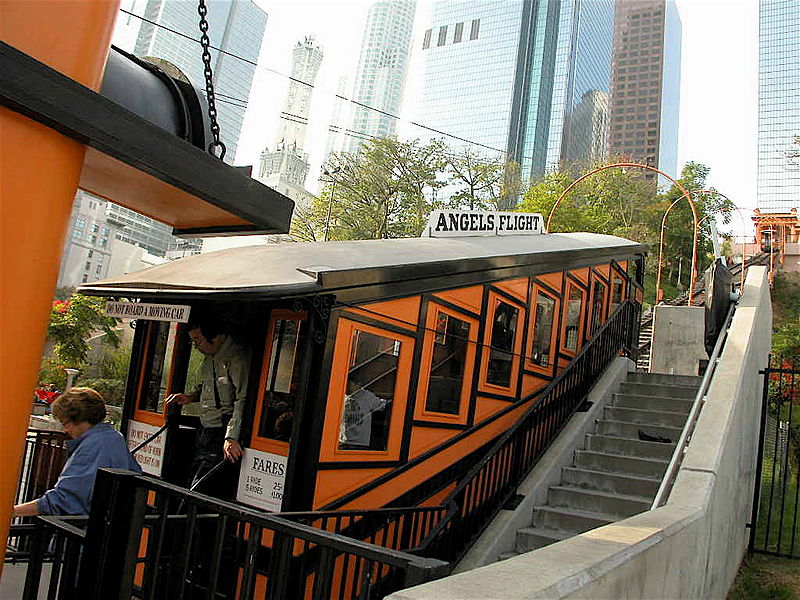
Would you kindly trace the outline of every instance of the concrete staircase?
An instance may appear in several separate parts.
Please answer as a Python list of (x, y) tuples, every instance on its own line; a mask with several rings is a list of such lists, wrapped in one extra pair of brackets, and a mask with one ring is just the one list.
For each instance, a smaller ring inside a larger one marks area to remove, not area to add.
[[(700, 383), (701, 377), (629, 373), (596, 423), (594, 433), (587, 434), (584, 449), (576, 450), (573, 465), (563, 468), (560, 484), (549, 487), (546, 504), (534, 508), (531, 526), (517, 530), (515, 551), (499, 556), (505, 559), (648, 510), (654, 498), (683, 427)], [(640, 429), (647, 437), (668, 438), (671, 442), (645, 441), (639, 438)]]

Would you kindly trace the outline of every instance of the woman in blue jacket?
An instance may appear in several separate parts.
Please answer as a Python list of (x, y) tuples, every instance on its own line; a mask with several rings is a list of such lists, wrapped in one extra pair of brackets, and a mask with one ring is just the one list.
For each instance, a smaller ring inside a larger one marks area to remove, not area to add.
[(72, 439), (67, 442), (68, 459), (53, 489), (49, 490), (36, 500), (14, 506), (12, 515), (16, 517), (42, 515), (88, 515), (97, 470), (101, 468), (125, 469), (141, 473), (141, 468), (129, 452), (124, 437), (109, 424), (103, 422), (107, 413), (101, 394), (90, 388), (74, 387), (57, 398), (52, 406), (52, 414), (62, 423), (63, 429)]

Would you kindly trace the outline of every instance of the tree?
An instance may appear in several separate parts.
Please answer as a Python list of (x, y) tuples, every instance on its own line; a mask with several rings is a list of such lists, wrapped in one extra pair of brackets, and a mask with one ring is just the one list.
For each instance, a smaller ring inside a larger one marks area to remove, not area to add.
[(60, 365), (64, 366), (77, 367), (84, 363), (90, 347), (88, 341), (91, 335), (99, 331), (103, 332), (108, 343), (115, 347), (119, 345), (119, 338), (114, 328), (119, 321), (104, 314), (104, 302), (101, 298), (86, 296), (76, 293), (67, 300), (57, 300), (53, 302), (47, 333), (48, 338), (53, 342), (53, 351)]
[(323, 240), (327, 231), (329, 240), (398, 238), (418, 236), (423, 230), (430, 212), (442, 203), (436, 199), (436, 193), (445, 183), (437, 178), (445, 167), (443, 142), (435, 141), (422, 145), (418, 141), (401, 142), (393, 138), (375, 138), (367, 141), (358, 153), (335, 155), (327, 168), (330, 180), (316, 199), (293, 220), (292, 234), (302, 240)]
[(447, 203), (450, 208), (462, 208), (472, 210), (496, 210), (502, 193), (504, 172), (503, 163), (497, 158), (483, 158), (468, 148), (464, 148), (460, 153), (447, 155), (446, 161), (450, 184), (458, 187), (458, 191), (451, 195)]
[[(550, 227), (554, 232), (585, 231), (619, 236), (650, 245), (652, 255), (657, 258), (662, 220), (665, 210), (683, 193), (674, 185), (665, 192), (659, 192), (654, 181), (645, 179), (638, 169), (615, 168), (598, 172), (579, 183), (561, 203)], [(688, 202), (678, 202), (667, 219), (664, 260), (666, 275), (662, 284), (667, 296), (677, 296), (682, 283), (688, 280), (692, 254), (692, 215)], [(551, 171), (530, 186), (520, 206), (520, 210), (542, 213), (546, 219), (557, 199), (576, 177), (568, 171)], [(697, 163), (688, 163), (684, 168), (680, 182), (690, 192), (704, 189), (708, 168)], [(720, 196), (697, 197), (698, 218), (724, 210), (730, 204)], [(652, 301), (655, 296), (655, 273), (657, 260), (650, 260), (647, 267), (646, 298)], [(701, 229), (698, 247), (704, 256), (710, 244), (708, 240), (709, 224), (708, 219)], [(682, 279), (678, 280), (678, 271), (682, 271)]]

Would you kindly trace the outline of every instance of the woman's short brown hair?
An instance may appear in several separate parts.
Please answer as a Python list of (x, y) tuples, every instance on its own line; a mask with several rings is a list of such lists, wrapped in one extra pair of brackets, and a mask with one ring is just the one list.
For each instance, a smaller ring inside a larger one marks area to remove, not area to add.
[(106, 418), (107, 412), (102, 396), (93, 389), (85, 387), (73, 387), (59, 396), (52, 405), (52, 414), (61, 421), (70, 421), (74, 423), (88, 422), (91, 426), (101, 422)]

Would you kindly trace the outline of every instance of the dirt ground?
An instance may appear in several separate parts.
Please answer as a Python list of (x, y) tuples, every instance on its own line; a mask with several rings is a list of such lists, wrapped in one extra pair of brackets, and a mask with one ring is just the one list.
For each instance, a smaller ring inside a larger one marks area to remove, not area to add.
[(800, 600), (800, 560), (755, 554), (746, 558), (735, 581), (728, 598), (730, 600)]

